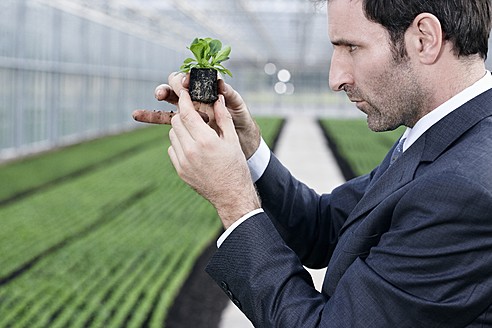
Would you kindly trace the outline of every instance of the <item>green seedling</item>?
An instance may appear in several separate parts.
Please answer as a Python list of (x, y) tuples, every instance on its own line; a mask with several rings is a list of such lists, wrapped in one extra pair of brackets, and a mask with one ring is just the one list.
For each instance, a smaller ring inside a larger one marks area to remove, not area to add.
[(214, 69), (224, 75), (226, 74), (232, 77), (232, 73), (221, 64), (223, 62), (229, 59), (229, 55), (231, 51), (231, 46), (222, 46), (222, 42), (216, 39), (208, 38), (195, 38), (189, 47), (186, 47), (194, 54), (194, 58), (188, 58), (184, 60), (183, 64), (180, 68), (180, 71), (186, 73), (190, 72), (192, 68), (197, 68)]

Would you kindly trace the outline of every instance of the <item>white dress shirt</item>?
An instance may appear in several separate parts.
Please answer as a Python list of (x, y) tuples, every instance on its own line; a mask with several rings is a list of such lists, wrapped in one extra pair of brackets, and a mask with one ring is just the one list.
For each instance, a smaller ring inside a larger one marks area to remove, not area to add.
[(407, 150), (420, 136), (432, 126), (447, 115), (467, 102), (488, 90), (492, 88), (492, 75), (488, 70), (483, 77), (472, 85), (451, 98), (447, 101), (420, 119), (413, 128), (407, 128), (402, 137), (406, 139), (403, 146), (403, 152)]
[[(403, 152), (407, 150), (421, 135), (436, 123), (450, 113), (472, 99), (484, 92), (492, 88), (492, 76), (490, 72), (486, 71), (485, 75), (475, 83), (451, 98), (447, 101), (420, 119), (413, 128), (407, 128), (401, 138), (406, 138), (403, 145)], [(270, 160), (270, 150), (262, 138), (258, 149), (248, 161), (248, 165), (250, 170), (253, 181), (256, 182), (262, 175), (266, 169)], [(243, 216), (226, 230), (220, 237), (217, 242), (217, 247), (219, 247), (235, 228), (249, 218), (263, 211), (262, 209), (257, 209)]]

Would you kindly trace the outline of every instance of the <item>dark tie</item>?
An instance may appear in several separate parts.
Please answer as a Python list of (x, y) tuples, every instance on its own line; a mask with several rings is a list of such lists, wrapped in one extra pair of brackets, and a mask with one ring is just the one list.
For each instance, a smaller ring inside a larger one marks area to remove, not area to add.
[(390, 165), (394, 163), (401, 155), (403, 152), (403, 145), (406, 139), (407, 138), (401, 138), (394, 150), (393, 151), (390, 161)]

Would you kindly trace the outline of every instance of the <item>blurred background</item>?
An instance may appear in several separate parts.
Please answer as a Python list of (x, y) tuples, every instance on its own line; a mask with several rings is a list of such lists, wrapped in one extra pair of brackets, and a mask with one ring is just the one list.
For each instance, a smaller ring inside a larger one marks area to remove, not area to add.
[[(262, 129), (262, 136), (272, 148), (280, 134), (285, 135), (284, 122), (298, 115), (308, 116), (314, 125), (299, 127), (297, 119), (291, 130), (300, 133), (284, 142), (289, 153), (321, 182), (318, 172), (328, 172), (324, 163), (296, 151), (307, 150), (316, 155), (309, 132), (317, 127), (319, 118), (323, 132), (318, 137), (323, 152), (329, 135), (338, 149), (337, 159), (343, 156), (351, 176), (365, 174), (377, 165), (401, 133), (375, 134), (368, 130), (364, 117), (344, 95), (329, 91), (328, 76), (332, 48), (327, 35), (326, 6), (306, 0), (1, 0), (0, 5), (0, 327), (162, 327), (175, 304), (186, 304), (182, 317), (193, 319), (200, 317), (209, 324), (166, 325), (170, 327), (217, 327), (207, 313), (220, 313), (222, 308), (207, 309), (225, 295), (214, 284), (206, 291), (201, 277), (196, 284), (201, 294), (175, 302), (188, 276), (194, 276), (192, 268), (206, 249), (214, 250), (216, 239), (222, 228), (211, 205), (196, 194), (179, 179), (166, 155), (168, 126), (151, 126), (133, 121), (131, 114), (136, 108), (174, 110), (173, 106), (154, 100), (154, 90), (192, 54), (187, 48), (194, 38), (213, 37), (232, 47), (231, 59), (223, 64), (234, 74), (224, 79), (241, 93)], [(189, 307), (199, 302), (198, 310)]]
[(2, 0), (0, 6), (0, 161), (70, 143), (135, 127), (130, 118), (132, 110), (138, 108), (162, 109), (166, 105), (154, 102), (153, 91), (155, 86), (166, 81), (169, 73), (178, 70), (183, 60), (191, 54), (187, 47), (196, 36), (217, 38), (232, 47), (231, 59), (225, 63), (235, 76), (226, 80), (240, 91), (254, 114), (289, 114), (310, 111), (320, 115), (343, 116), (357, 115), (358, 111), (346, 101), (345, 96), (331, 93), (327, 85), (331, 47), (327, 35), (326, 6), (307, 0), (91, 0)]
[[(158, 84), (166, 82), (169, 73), (178, 70), (183, 60), (191, 55), (187, 47), (196, 36), (217, 38), (232, 47), (231, 59), (224, 65), (233, 72), (234, 77), (225, 79), (242, 94), (254, 114), (284, 114), (311, 111), (332, 115), (357, 115), (357, 111), (349, 104), (345, 112), (346, 101), (344, 96), (329, 93), (327, 82), (331, 47), (327, 35), (326, 8), (322, 5), (315, 5), (309, 0), (99, 0), (3, 0), (0, 6), (0, 162), (27, 154), (137, 127), (131, 119), (131, 111), (137, 108), (166, 109), (166, 105), (154, 101), (153, 91)], [(340, 105), (334, 113), (326, 109), (331, 102)]]

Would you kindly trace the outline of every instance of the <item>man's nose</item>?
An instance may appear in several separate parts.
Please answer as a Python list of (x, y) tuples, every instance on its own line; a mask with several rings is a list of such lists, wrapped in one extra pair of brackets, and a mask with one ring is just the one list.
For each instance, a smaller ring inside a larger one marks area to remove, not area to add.
[(351, 71), (350, 66), (347, 62), (342, 59), (334, 54), (332, 58), (330, 67), (329, 76), (329, 84), (330, 88), (334, 91), (342, 91), (346, 85), (351, 85), (354, 83), (353, 79), (353, 75)]

